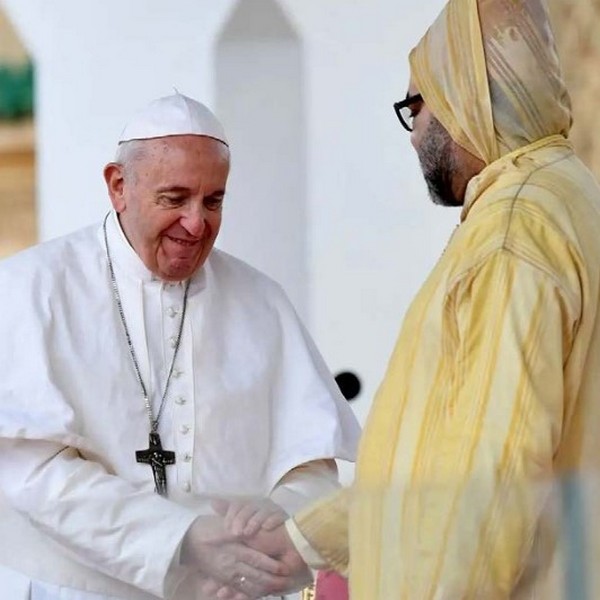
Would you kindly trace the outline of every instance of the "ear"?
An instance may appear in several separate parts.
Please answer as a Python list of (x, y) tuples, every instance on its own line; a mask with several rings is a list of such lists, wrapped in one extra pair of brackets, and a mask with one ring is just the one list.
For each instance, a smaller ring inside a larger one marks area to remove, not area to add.
[(124, 196), (124, 179), (123, 166), (116, 163), (110, 163), (105, 166), (103, 173), (109, 195), (113, 207), (118, 214), (124, 211), (126, 204)]

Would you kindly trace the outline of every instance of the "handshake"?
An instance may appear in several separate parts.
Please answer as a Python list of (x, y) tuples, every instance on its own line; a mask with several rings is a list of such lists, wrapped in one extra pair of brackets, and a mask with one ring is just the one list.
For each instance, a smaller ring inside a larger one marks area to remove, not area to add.
[(313, 579), (311, 573), (290, 539), (284, 524), (288, 516), (284, 510), (268, 498), (251, 501), (236, 501), (216, 500), (212, 503), (219, 516), (202, 516), (195, 521), (186, 535), (182, 546), (181, 563), (198, 573), (203, 598), (219, 600), (253, 600), (272, 594), (279, 595), (301, 589)]

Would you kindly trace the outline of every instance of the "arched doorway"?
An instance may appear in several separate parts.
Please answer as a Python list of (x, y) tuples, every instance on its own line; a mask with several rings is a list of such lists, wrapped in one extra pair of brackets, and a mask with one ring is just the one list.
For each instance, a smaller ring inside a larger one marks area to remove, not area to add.
[(220, 245), (268, 274), (281, 283), (302, 316), (307, 319), (308, 261), (307, 236), (305, 119), (302, 46), (298, 35), (287, 16), (274, 0), (239, 0), (222, 31), (216, 45), (216, 72), (217, 112), (223, 121), (230, 140), (232, 152), (232, 168)]

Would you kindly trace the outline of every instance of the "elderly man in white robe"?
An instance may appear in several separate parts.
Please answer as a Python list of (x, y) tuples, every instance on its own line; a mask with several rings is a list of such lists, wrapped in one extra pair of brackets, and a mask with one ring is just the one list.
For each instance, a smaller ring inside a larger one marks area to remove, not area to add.
[[(205, 106), (178, 93), (155, 101), (135, 116), (122, 134), (115, 161), (105, 167), (104, 174), (113, 209), (101, 223), (23, 252), (0, 263), (0, 287), (4, 290), (0, 324), (0, 596), (8, 600), (201, 599), (216, 581), (249, 596), (287, 581), (283, 565), (225, 537), (225, 529), (236, 532), (273, 524), (338, 485), (335, 458), (353, 460), (360, 428), (280, 286), (258, 271), (213, 247), (219, 229), (229, 167), (229, 149), (221, 124)], [(216, 497), (231, 500), (225, 522), (212, 512)]]

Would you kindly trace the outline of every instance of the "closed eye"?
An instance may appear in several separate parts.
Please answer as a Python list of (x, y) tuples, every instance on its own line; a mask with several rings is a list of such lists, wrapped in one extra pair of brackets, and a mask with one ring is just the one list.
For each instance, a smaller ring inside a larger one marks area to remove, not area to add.
[(419, 114), (421, 110), (423, 105), (423, 101), (419, 101), (414, 103), (409, 106), (410, 110), (410, 115), (413, 119)]
[(164, 206), (169, 207), (178, 207), (185, 203), (187, 197), (180, 195), (175, 195), (161, 194), (158, 198), (158, 203)]
[(205, 206), (210, 210), (217, 210), (221, 208), (224, 200), (224, 196), (210, 196), (206, 198), (205, 197), (204, 202)]

